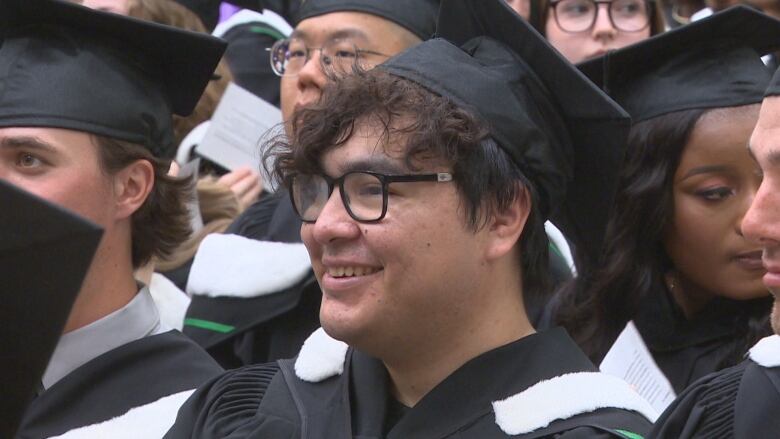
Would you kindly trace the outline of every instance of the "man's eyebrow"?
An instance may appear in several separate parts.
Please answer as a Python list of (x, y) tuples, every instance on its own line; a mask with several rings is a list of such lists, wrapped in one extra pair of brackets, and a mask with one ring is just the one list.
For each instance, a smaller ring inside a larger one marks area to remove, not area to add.
[(403, 164), (391, 159), (387, 157), (382, 158), (373, 158), (361, 159), (341, 164), (337, 167), (341, 175), (348, 173), (348, 172), (363, 171), (375, 172), (390, 175), (397, 175), (410, 172)]
[(7, 137), (0, 139), (0, 148), (7, 149), (22, 149), (20, 148), (30, 149), (48, 152), (55, 152), (56, 150), (52, 145), (36, 137), (28, 136), (18, 136), (14, 137)]
[(367, 34), (361, 30), (356, 28), (344, 28), (346, 29), (341, 29), (333, 33), (328, 35), (328, 40), (341, 39), (348, 39), (353, 38), (368, 39)]
[[(368, 39), (367, 34), (363, 31), (357, 28), (343, 28), (331, 33), (327, 34), (327, 40), (329, 41), (337, 39), (344, 39), (353, 38)], [(290, 36), (290, 39), (294, 39), (296, 38), (305, 40), (311, 37), (309, 35), (305, 30), (294, 30)]]
[(775, 166), (775, 167), (780, 166), (780, 150), (774, 149), (776, 150), (771, 150), (767, 155), (767, 161), (770, 165)]
[[(766, 156), (766, 162), (771, 166), (776, 167), (780, 167), (780, 149), (771, 149)], [(748, 143), (748, 152), (752, 159), (757, 163), (759, 163), (758, 159), (755, 154), (751, 145)]]

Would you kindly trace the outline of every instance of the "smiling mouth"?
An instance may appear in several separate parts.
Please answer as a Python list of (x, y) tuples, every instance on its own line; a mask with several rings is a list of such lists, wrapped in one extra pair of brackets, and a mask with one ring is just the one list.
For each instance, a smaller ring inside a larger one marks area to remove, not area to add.
[(383, 269), (375, 267), (351, 266), (344, 266), (342, 267), (329, 267), (327, 270), (327, 274), (335, 278), (341, 278), (354, 277), (367, 276), (378, 272)]

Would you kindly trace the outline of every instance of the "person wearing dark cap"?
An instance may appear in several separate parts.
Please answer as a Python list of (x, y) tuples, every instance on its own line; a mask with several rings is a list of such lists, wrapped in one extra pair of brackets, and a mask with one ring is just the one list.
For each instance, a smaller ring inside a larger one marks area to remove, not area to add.
[[(211, 235), (203, 241), (186, 276), (186, 287), (193, 299), (186, 316), (184, 332), (206, 349), (225, 367), (229, 368), (295, 356), (308, 335), (319, 326), (317, 318), (321, 295), (315, 281), (307, 255), (300, 238), (300, 222), (293, 209), (286, 192), (282, 192), (265, 197), (250, 207), (221, 235)], [(289, 119), (294, 109), (316, 102), (331, 76), (346, 73), (357, 63), (364, 68), (369, 68), (434, 34), (438, 1), (334, 0), (308, 0), (300, 7), (296, 29), (290, 38), (279, 41), (270, 53), (270, 60), (281, 81), (281, 107), (285, 120)]]
[(745, 148), (758, 116), (758, 106), (771, 76), (760, 56), (780, 47), (780, 22), (742, 5), (693, 24), (687, 25), (581, 65), (580, 69), (607, 91), (633, 118), (628, 150), (608, 231), (609, 237), (600, 262), (560, 296), (555, 322), (566, 327), (593, 362), (600, 362), (629, 321), (633, 321), (654, 359), (677, 394), (705, 374), (739, 363), (750, 346), (769, 333), (768, 316), (771, 300), (761, 280), (764, 273), (759, 244), (745, 235), (740, 223), (762, 180)]
[[(277, 176), (288, 184), (295, 209), (304, 223), (301, 233), (323, 293), (320, 317), (323, 327), (312, 334), (296, 358), (232, 371), (206, 384), (185, 404), (167, 438), (201, 437), (242, 438), (280, 437), (443, 438), (582, 438), (636, 438), (648, 431), (654, 411), (625, 382), (599, 373), (562, 330), (536, 334), (525, 313), (522, 294), (546, 275), (547, 249), (544, 220), (552, 217), (572, 236), (585, 229), (592, 245), (602, 240), (601, 209), (589, 211), (588, 206), (608, 207), (615, 166), (619, 163), (630, 120), (624, 112), (559, 55), (502, 0), (443, 1), (439, 22), (438, 37), (413, 47), (372, 70), (344, 77), (327, 87), (319, 103), (295, 113), (289, 143), (281, 140), (275, 146)], [(589, 178), (598, 169), (600, 178)]]
[(650, 437), (655, 438), (763, 438), (776, 437), (780, 428), (780, 357), (780, 294), (780, 199), (780, 169), (778, 165), (778, 132), (780, 124), (780, 75), (775, 73), (762, 104), (758, 123), (750, 138), (749, 149), (763, 175), (761, 185), (742, 221), (742, 230), (746, 236), (760, 243), (763, 249), (762, 260), (768, 271), (763, 280), (765, 286), (775, 296), (771, 321), (775, 334), (763, 339), (750, 349), (746, 360), (737, 366), (706, 376), (693, 385), (672, 404), (659, 419)]
[(200, 384), (221, 370), (206, 353), (180, 333), (163, 327), (147, 288), (136, 283), (132, 271), (156, 255), (164, 255), (189, 235), (189, 217), (184, 203), (189, 184), (166, 176), (174, 150), (171, 114), (187, 114), (196, 103), (224, 50), (224, 43), (218, 39), (90, 9), (77, 4), (55, 0), (4, 0), (0, 5), (4, 40), (0, 49), (0, 178), (76, 213), (102, 227), (104, 234), (40, 384), (39, 393), (24, 416), (18, 437), (26, 438), (51, 437), (85, 429), (96, 437), (159, 437), (171, 424), (178, 405)]
[(579, 63), (591, 58), (598, 57), (606, 52), (633, 44), (663, 32), (665, 28), (664, 11), (661, 0), (530, 0), (529, 22), (558, 50), (572, 63)]

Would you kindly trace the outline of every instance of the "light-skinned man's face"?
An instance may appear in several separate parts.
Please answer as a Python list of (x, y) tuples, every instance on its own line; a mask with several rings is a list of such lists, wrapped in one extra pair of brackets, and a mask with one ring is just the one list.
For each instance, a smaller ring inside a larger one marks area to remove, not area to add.
[(776, 333), (780, 333), (780, 273), (780, 97), (770, 97), (763, 102), (758, 123), (752, 135), (749, 148), (763, 174), (763, 180), (750, 208), (743, 219), (742, 230), (747, 237), (760, 243), (763, 249), (763, 261), (768, 273), (763, 278), (765, 286), (775, 295), (775, 303), (772, 318), (772, 324)]
[[(122, 288), (115, 283), (122, 280), (111, 276), (131, 271), (130, 218), (146, 199), (155, 180), (149, 161), (139, 160), (112, 174), (102, 169), (97, 141), (91, 134), (71, 130), (51, 128), (0, 128), (0, 178), (29, 192), (67, 209), (99, 225), (104, 231), (102, 240), (81, 292), (74, 305), (65, 327), (65, 333), (79, 328), (116, 309), (116, 303), (111, 301), (121, 296), (106, 293), (101, 282), (109, 282), (111, 287)], [(129, 277), (131, 290), (135, 285)], [(98, 285), (100, 289), (86, 287)]]
[[(310, 18), (300, 22), (291, 36), (310, 49), (322, 47), (335, 40), (349, 41), (360, 50), (375, 52), (386, 56), (364, 53), (360, 55), (360, 63), (365, 68), (370, 68), (385, 61), (388, 57), (394, 55), (419, 42), (419, 38), (406, 29), (388, 20), (369, 14), (354, 12), (336, 12)], [(320, 61), (322, 56), (318, 49), (311, 52), (311, 58), (297, 75), (286, 75), (281, 78), (281, 107), (284, 120), (288, 121), (296, 108), (315, 102), (320, 98), (322, 88), (328, 81)]]
[[(304, 223), (301, 233), (323, 293), (320, 315), (322, 326), (330, 335), (380, 357), (399, 349), (408, 351), (408, 342), (426, 333), (427, 340), (440, 340), (458, 332), (458, 325), (469, 328), (471, 316), (479, 314), (487, 302), (478, 285), (484, 277), (484, 252), (487, 231), (475, 232), (466, 225), (460, 194), (454, 182), (426, 182), (389, 183), (387, 215), (381, 221), (370, 223), (358, 222), (347, 213), (338, 188), (334, 190), (315, 223)], [(337, 178), (350, 171), (370, 171), (393, 175), (451, 172), (448, 166), (431, 162), (421, 163), (417, 171), (409, 170), (403, 158), (404, 146), (378, 144), (380, 132), (364, 122), (357, 127), (354, 135), (342, 146), (326, 152), (321, 159), (325, 175)]]
[(50, 128), (0, 128), (0, 178), (52, 202), (68, 209), (104, 227), (108, 226), (113, 213), (111, 209), (113, 197), (112, 180), (100, 167), (97, 147), (89, 134), (70, 130)]

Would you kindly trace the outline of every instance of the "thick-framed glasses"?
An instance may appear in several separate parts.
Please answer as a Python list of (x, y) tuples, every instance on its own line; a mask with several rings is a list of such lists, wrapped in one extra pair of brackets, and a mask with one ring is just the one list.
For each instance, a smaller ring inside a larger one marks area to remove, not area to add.
[(311, 223), (315, 222), (324, 208), (333, 191), (334, 187), (338, 186), (341, 199), (346, 210), (353, 219), (360, 222), (379, 222), (386, 216), (388, 205), (388, 186), (392, 183), (423, 182), (450, 182), (454, 179), (451, 173), (416, 174), (406, 175), (388, 175), (365, 171), (353, 171), (334, 179), (324, 175), (314, 174), (297, 174), (290, 177), (288, 181), (292, 203), (297, 214), (303, 222)]
[(321, 51), (319, 60), (323, 69), (329, 69), (338, 73), (345, 73), (351, 71), (356, 64), (366, 55), (389, 57), (389, 55), (370, 50), (360, 49), (350, 40), (344, 39), (331, 39), (320, 48), (307, 47), (303, 41), (298, 38), (278, 40), (270, 50), (270, 60), (273, 71), (279, 76), (296, 76), (311, 58), (314, 51)]
[(596, 21), (600, 4), (606, 4), (610, 21), (613, 27), (623, 32), (637, 32), (645, 29), (650, 23), (651, 5), (649, 0), (559, 0), (551, 3), (554, 18), (559, 28), (565, 32), (572, 33), (586, 32), (592, 29)]

